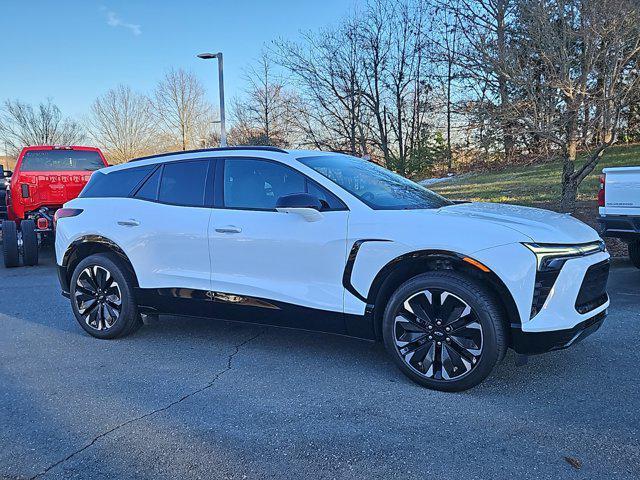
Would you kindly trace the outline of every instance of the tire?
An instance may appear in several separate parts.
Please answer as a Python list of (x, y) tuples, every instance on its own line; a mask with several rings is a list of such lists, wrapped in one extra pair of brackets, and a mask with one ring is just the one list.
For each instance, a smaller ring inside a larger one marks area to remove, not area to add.
[(495, 365), (504, 357), (507, 347), (507, 340), (504, 315), (494, 296), (469, 278), (459, 273), (450, 271), (435, 271), (419, 275), (402, 284), (391, 297), (385, 309), (382, 330), (385, 347), (400, 370), (414, 382), (431, 389), (443, 391), (463, 391), (478, 385), (489, 375)]
[(640, 241), (636, 240), (628, 244), (628, 250), (629, 256), (632, 262), (635, 267), (640, 269)]
[(10, 268), (19, 266), (19, 257), (17, 235), (17, 227), (15, 221), (6, 220), (2, 222), (3, 244), (3, 249), (4, 263), (5, 267)]
[(34, 266), (38, 264), (38, 252), (39, 248), (38, 237), (36, 230), (35, 222), (29, 219), (21, 221), (21, 227), (23, 246), (23, 264), (26, 266)]
[(106, 253), (92, 255), (82, 260), (75, 268), (71, 278), (70, 287), (70, 296), (73, 312), (80, 326), (89, 334), (99, 339), (111, 339), (125, 336), (134, 332), (142, 326), (142, 320), (138, 310), (134, 295), (134, 282), (132, 274), (125, 264), (116, 254)]

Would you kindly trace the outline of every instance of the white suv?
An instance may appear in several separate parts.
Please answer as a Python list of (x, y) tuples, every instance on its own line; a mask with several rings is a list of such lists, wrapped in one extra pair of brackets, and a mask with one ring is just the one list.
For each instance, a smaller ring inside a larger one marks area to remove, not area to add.
[(134, 331), (142, 324), (141, 315), (169, 314), (213, 317), (330, 332), (383, 341), (394, 361), (407, 376), (426, 387), (442, 390), (463, 390), (482, 382), (509, 347), (525, 355), (567, 347), (601, 327), (609, 303), (606, 288), (610, 258), (596, 232), (571, 216), (519, 206), (453, 202), (372, 163), (346, 155), (315, 151), (287, 151), (268, 147), (212, 149), (154, 156), (96, 171), (79, 197), (57, 212), (56, 252), (61, 286), (81, 327), (96, 338), (114, 338)]

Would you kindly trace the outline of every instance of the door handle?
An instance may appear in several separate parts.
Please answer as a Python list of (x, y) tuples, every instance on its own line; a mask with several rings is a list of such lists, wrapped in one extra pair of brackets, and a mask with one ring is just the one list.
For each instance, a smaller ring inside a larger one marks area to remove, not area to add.
[(128, 219), (130, 220), (125, 220), (117, 221), (117, 223), (118, 225), (131, 227), (140, 225), (140, 222), (134, 219)]
[(222, 227), (218, 228), (215, 228), (215, 231), (219, 233), (241, 233), (242, 229), (239, 227), (233, 225), (230, 225)]

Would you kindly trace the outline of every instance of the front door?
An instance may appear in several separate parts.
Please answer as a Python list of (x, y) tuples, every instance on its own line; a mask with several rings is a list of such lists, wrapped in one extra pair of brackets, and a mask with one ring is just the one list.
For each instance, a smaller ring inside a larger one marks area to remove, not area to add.
[[(210, 226), (212, 257), (212, 296), (215, 312), (222, 317), (301, 328), (344, 333), (342, 277), (346, 260), (346, 245), (348, 210), (336, 197), (300, 173), (281, 163), (260, 159), (230, 158), (221, 163), (216, 174), (216, 186), (221, 188), (220, 203), (213, 211)], [(296, 214), (276, 212), (275, 207), (277, 199), (284, 194), (308, 192), (319, 196), (325, 207), (320, 221), (311, 222)]]

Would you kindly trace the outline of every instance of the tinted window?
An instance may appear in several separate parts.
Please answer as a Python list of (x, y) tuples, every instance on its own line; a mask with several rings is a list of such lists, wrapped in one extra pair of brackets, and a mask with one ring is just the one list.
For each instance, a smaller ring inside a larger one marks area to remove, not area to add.
[(305, 192), (305, 176), (283, 165), (267, 161), (246, 159), (226, 159), (224, 170), (224, 203), (225, 207), (270, 210), (274, 210), (278, 197), (289, 194)]
[(133, 190), (153, 169), (155, 165), (149, 165), (140, 167), (114, 171), (107, 174), (100, 172), (95, 172), (88, 183), (81, 192), (80, 197), (88, 198), (95, 197), (126, 197), (130, 195)]
[(322, 187), (310, 181), (307, 181), (307, 192), (319, 198), (323, 206), (323, 209), (328, 209), (337, 210), (346, 209), (346, 205), (333, 194)]
[(345, 155), (327, 155), (322, 156), (299, 158), (301, 162), (317, 171), (355, 196), (374, 209), (415, 209), (438, 208), (452, 204), (449, 200), (407, 179), (371, 162)]
[(157, 200), (158, 194), (158, 190), (162, 168), (160, 167), (150, 176), (138, 190), (135, 195), (136, 198), (144, 199), (149, 200)]
[(104, 163), (98, 152), (93, 151), (71, 150), (59, 149), (61, 150), (34, 150), (26, 152), (23, 158), (21, 166), (21, 171), (92, 171), (105, 167)]
[(163, 168), (159, 194), (159, 201), (171, 204), (189, 206), (203, 206), (206, 187), (206, 180), (209, 162), (208, 160), (199, 160), (201, 161), (177, 162), (166, 163)]

